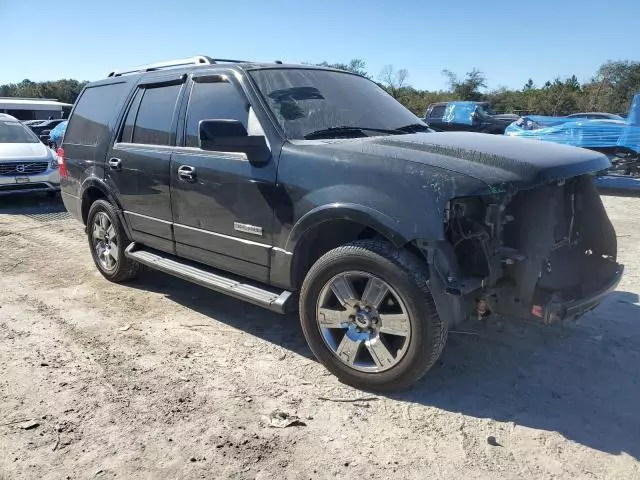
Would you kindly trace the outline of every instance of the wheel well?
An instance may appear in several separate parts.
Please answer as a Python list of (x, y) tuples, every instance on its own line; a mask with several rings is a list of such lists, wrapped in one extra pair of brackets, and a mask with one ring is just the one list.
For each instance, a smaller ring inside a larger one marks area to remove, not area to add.
[(82, 200), (81, 213), (83, 222), (86, 226), (88, 214), (92, 204), (97, 200), (107, 198), (106, 194), (102, 190), (95, 186), (91, 186), (86, 189), (83, 195)]
[(307, 273), (313, 264), (323, 255), (333, 249), (350, 242), (360, 240), (378, 238), (392, 242), (379, 232), (372, 228), (362, 224), (348, 220), (333, 220), (320, 223), (303, 236), (295, 250), (292, 268), (292, 282), (295, 289), (299, 289)]

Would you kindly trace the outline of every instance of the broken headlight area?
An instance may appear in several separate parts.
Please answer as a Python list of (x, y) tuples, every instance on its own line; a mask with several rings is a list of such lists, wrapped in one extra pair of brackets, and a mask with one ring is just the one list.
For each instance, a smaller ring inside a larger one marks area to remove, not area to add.
[[(598, 194), (592, 176), (586, 175), (553, 184), (511, 193), (481, 197), (458, 198), (450, 201), (445, 215), (448, 261), (436, 266), (436, 270), (441, 277), (447, 294), (462, 297), (468, 313), (482, 318), (492, 312), (523, 317), (538, 317), (546, 322), (577, 317), (598, 305), (603, 296), (616, 286), (622, 273), (622, 266), (616, 262), (617, 248), (615, 232)], [(438, 267), (446, 263), (446, 271)]]

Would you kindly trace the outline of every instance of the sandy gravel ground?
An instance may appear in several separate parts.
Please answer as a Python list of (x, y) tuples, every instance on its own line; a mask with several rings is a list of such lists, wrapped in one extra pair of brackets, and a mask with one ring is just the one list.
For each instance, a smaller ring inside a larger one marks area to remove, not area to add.
[[(304, 342), (296, 316), (281, 317), (165, 275), (145, 270), (137, 281), (122, 286), (107, 282), (95, 270), (81, 226), (70, 219), (59, 204), (45, 199), (0, 200), (0, 479), (223, 478), (243, 479), (402, 478), (485, 479), (562, 478), (640, 479), (640, 198), (604, 198), (619, 235), (620, 257), (628, 270), (619, 290), (579, 323), (547, 327), (518, 320), (460, 327), (470, 334), (452, 333), (440, 362), (413, 390), (389, 397), (369, 395), (342, 385), (314, 360)], [(263, 418), (277, 409), (299, 417), (304, 424), (281, 429), (267, 427)]]

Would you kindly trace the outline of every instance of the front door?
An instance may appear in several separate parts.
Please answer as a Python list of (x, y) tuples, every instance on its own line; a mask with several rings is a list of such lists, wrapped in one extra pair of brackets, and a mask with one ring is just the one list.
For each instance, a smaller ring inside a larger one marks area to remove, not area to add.
[(273, 158), (266, 164), (252, 165), (244, 153), (201, 150), (198, 145), (199, 121), (209, 119), (226, 119), (241, 121), (250, 135), (263, 133), (242, 90), (232, 79), (223, 75), (211, 75), (192, 78), (181, 143), (174, 152), (171, 164), (171, 195), (176, 251), (178, 255), (265, 282), (268, 282), (274, 218), (273, 205), (275, 196), (277, 166)]
[(179, 78), (174, 81), (167, 81), (139, 86), (133, 97), (117, 139), (107, 156), (106, 176), (122, 206), (126, 220), (131, 229), (133, 240), (152, 247), (169, 252), (174, 252), (170, 190), (170, 164), (175, 138), (178, 99), (185, 80)]

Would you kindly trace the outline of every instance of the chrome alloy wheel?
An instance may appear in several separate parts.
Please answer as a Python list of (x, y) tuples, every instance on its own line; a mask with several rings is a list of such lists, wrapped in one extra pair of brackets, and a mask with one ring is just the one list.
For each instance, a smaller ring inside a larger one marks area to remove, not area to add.
[(107, 214), (101, 211), (94, 216), (92, 231), (92, 240), (94, 249), (98, 260), (102, 268), (107, 271), (112, 271), (116, 268), (119, 256), (119, 252), (118, 247), (115, 228)]
[(411, 326), (406, 308), (402, 300), (389, 284), (372, 274), (358, 271), (348, 271), (335, 276), (326, 283), (320, 293), (316, 309), (317, 323), (324, 341), (329, 348), (343, 363), (356, 370), (375, 373), (390, 369), (402, 359), (408, 348), (411, 334)]

